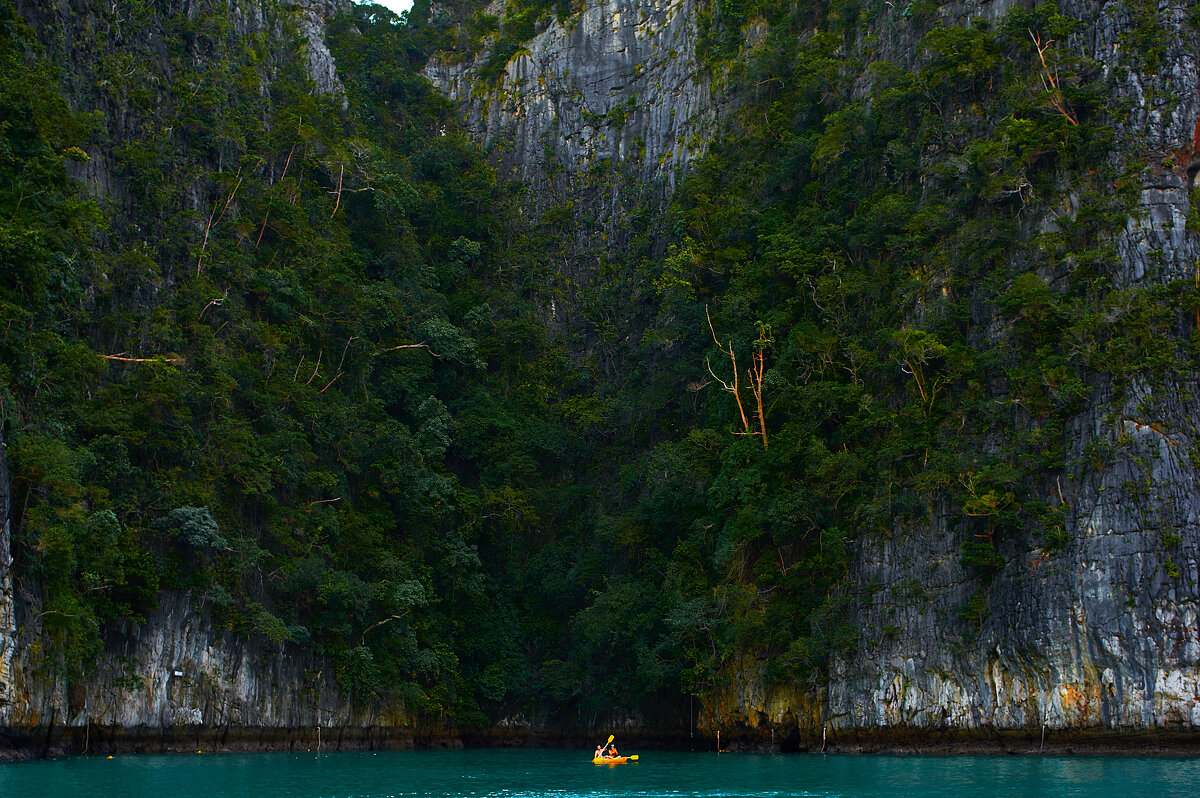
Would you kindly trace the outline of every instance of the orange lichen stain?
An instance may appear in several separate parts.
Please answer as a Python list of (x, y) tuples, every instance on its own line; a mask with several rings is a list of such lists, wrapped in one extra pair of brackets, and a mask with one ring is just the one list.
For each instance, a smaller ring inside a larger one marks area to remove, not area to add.
[(819, 729), (822, 723), (824, 703), (821, 696), (797, 687), (774, 685), (769, 687), (764, 684), (764, 663), (752, 657), (741, 657), (727, 667), (728, 683), (698, 698), (695, 708), (697, 728), (712, 733), (720, 729), (732, 727), (763, 730), (782, 724), (808, 729)]
[(1100, 702), (1100, 686), (1098, 681), (1086, 681), (1081, 684), (1070, 684), (1062, 685), (1059, 689), (1063, 699), (1063, 708), (1076, 711), (1078, 721), (1091, 720), (1093, 708), (1098, 706)]
[(1166, 433), (1166, 428), (1161, 422), (1152, 421), (1145, 425), (1162, 437), (1168, 445), (1174, 448), (1178, 447), (1177, 442), (1170, 438)]
[(1194, 160), (1200, 157), (1200, 120), (1196, 121), (1192, 142), (1186, 142), (1179, 148), (1171, 152), (1171, 157), (1168, 162), (1172, 172), (1182, 179), (1186, 179), (1188, 171), (1191, 167)]
[(1063, 697), (1063, 701), (1064, 707), (1068, 707), (1074, 709), (1078, 709), (1080, 705), (1085, 699), (1083, 692), (1074, 686), (1065, 685), (1059, 689)]

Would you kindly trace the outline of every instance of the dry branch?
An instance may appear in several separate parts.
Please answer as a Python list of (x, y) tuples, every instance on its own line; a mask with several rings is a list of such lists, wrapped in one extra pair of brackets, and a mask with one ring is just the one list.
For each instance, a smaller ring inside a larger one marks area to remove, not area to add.
[(403, 620), (407, 615), (407, 613), (400, 615), (393, 615), (378, 622), (364, 629), (360, 637), (360, 642), (365, 644), (365, 638), (366, 634), (374, 629), (396, 620)]
[(347, 341), (344, 347), (339, 363), (336, 374), (334, 376), (324, 387), (320, 389), (319, 393), (324, 393), (343, 373), (342, 368), (347, 351), (350, 344), (353, 340), (356, 340), (357, 336), (351, 336)]
[(170, 363), (181, 366), (184, 362), (183, 358), (177, 355), (165, 356), (156, 356), (143, 358), (126, 356), (124, 352), (112, 355), (96, 353), (101, 357), (106, 359), (124, 362), (149, 362)]
[(342, 191), (342, 187), (344, 171), (344, 165), (342, 165), (339, 171), (338, 186), (337, 184), (335, 206), (331, 214), (331, 218), (335, 216), (340, 206), (340, 199)]
[(1027, 29), (1037, 51), (1044, 70), (1040, 76), (1043, 87), (1049, 94), (1052, 105), (1073, 125), (1078, 125), (1076, 118), (1067, 110), (1057, 78), (1057, 69), (1048, 66), (1045, 56), (1045, 52), (1054, 41), (1049, 39), (1044, 45), (1040, 40), (1040, 36)]
[(228, 289), (226, 289), (223, 296), (210, 300), (201, 311), (198, 315), (197, 320), (201, 319), (208, 308), (215, 305), (219, 307), (228, 296)]
[(732, 382), (727, 382), (718, 377), (713, 370), (707, 357), (705, 362), (710, 375), (721, 384), (724, 390), (734, 395), (743, 425), (744, 431), (734, 434), (760, 435), (765, 449), (769, 446), (765, 422), (765, 412), (763, 402), (763, 386), (765, 374), (765, 348), (769, 340), (766, 326), (759, 322), (759, 337), (751, 356), (751, 366), (746, 370), (751, 390), (756, 402), (755, 417), (758, 424), (758, 431), (754, 430), (748, 418), (740, 395), (739, 374), (735, 352), (731, 342), (723, 345), (717, 337), (706, 305), (706, 318), (714, 341), (724, 354), (730, 358), (732, 370)]
[(241, 169), (239, 166), (237, 177), (237, 182), (227, 198), (223, 206), (219, 215), (214, 222), (214, 217), (216, 213), (215, 207), (210, 216), (205, 231), (200, 254), (197, 261), (196, 271), (197, 275), (200, 273), (201, 263), (204, 255), (211, 230), (215, 224), (219, 224), (237, 193), (242, 182)]
[(426, 343), (417, 343), (415, 344), (407, 344), (394, 346), (373, 352), (371, 356), (377, 356), (389, 352), (404, 349), (425, 348), (431, 356), (441, 358), (442, 356), (433, 351)]
[(721, 344), (716, 335), (709, 313), (708, 307), (706, 304), (706, 317), (714, 342), (731, 359), (733, 377), (732, 384), (726, 382), (717, 376), (712, 369), (708, 359), (706, 357), (706, 365), (712, 378), (723, 385), (724, 390), (734, 395), (744, 428), (748, 435), (750, 428), (740, 396), (738, 381), (738, 371), (735, 354), (731, 342), (726, 346)]
[(318, 360), (314, 369), (308, 380), (306, 381), (305, 385), (310, 384), (315, 377), (319, 369), (320, 364), (323, 356), (323, 348), (319, 352)]

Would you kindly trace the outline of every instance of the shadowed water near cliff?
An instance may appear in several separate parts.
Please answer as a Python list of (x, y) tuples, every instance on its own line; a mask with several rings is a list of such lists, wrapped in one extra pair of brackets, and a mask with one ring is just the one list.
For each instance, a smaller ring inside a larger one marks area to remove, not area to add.
[(1200, 776), (1200, 759), (866, 756), (694, 754), (648, 752), (639, 763), (613, 767), (591, 765), (588, 751), (472, 750), (325, 754), (122, 756), (111, 759), (90, 757), (0, 765), (0, 795), (80, 796), (102, 795), (114, 798), (169, 795), (176, 798), (229, 796), (344, 797), (427, 796), (431, 797), (504, 796), (515, 798), (609, 796), (686, 797), (731, 796), (1105, 796), (1152, 795), (1161, 798), (1191, 795)]

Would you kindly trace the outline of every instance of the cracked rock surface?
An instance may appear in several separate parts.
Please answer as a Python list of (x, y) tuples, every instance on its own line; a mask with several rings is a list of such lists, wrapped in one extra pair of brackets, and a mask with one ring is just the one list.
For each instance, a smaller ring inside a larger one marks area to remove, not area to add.
[[(564, 23), (553, 19), (507, 64), (499, 84), (492, 86), (479, 83), (478, 72), (487, 55), (457, 64), (435, 59), (425, 73), (461, 106), (469, 132), (489, 148), (508, 175), (538, 182), (558, 174), (575, 175), (605, 162), (626, 166), (642, 182), (672, 188), (685, 166), (701, 154), (716, 115), (713, 101), (695, 56), (695, 0), (598, 0)], [(498, 14), (503, 6), (493, 3), (488, 12)]]

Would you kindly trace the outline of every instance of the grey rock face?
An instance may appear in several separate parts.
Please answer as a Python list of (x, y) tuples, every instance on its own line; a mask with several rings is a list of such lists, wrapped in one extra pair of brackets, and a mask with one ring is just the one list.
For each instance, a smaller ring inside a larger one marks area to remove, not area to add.
[[(945, 504), (932, 508), (930, 525), (900, 529), (894, 537), (861, 541), (853, 569), (859, 595), (870, 597), (854, 619), (862, 631), (862, 654), (838, 663), (827, 684), (815, 692), (820, 711), (805, 715), (804, 701), (785, 689), (743, 688), (710, 722), (746, 726), (797, 726), (820, 739), (820, 729), (851, 735), (880, 729), (949, 730), (987, 734), (999, 731), (1111, 731), (1200, 729), (1200, 473), (1194, 453), (1200, 441), (1200, 382), (1193, 378), (1159, 384), (1138, 380), (1127, 386), (1101, 385), (1065, 434), (1067, 473), (1042, 489), (1046, 497), (1066, 503), (1070, 544), (1061, 552), (1046, 552), (1031, 538), (1001, 545), (1007, 564), (989, 586), (961, 563), (962, 510)], [(1200, 45), (1195, 31), (1184, 24), (1182, 6), (1159, 6), (1158, 22), (1164, 30), (1163, 62), (1153, 74), (1139, 69), (1138, 56), (1121, 47), (1130, 12), (1121, 4), (1067, 1), (1058, 7), (1083, 23), (1069, 47), (1100, 62), (1129, 108), (1114, 152), (1118, 165), (1144, 165), (1137, 207), (1114, 241), (1121, 258), (1110, 278), (1117, 288), (1145, 287), (1194, 277), (1200, 261), (1200, 240), (1186, 229), (1200, 118)], [(977, 16), (997, 18), (1009, 3), (952, 3), (941, 10), (958, 23)], [(973, 625), (962, 614), (977, 592), (987, 600), (987, 616)]]
[(352, 4), (352, 0), (297, 0), (297, 28), (304, 40), (304, 53), (307, 70), (319, 93), (344, 96), (344, 86), (338, 77), (334, 60), (324, 42), (326, 20), (338, 13), (348, 10)]
[(31, 657), (19, 658), (11, 676), (20, 699), (19, 710), (9, 720), (13, 727), (35, 728), (53, 718), (70, 729), (90, 725), (128, 730), (247, 727), (314, 730), (318, 727), (393, 725), (402, 719), (378, 717), (372, 710), (351, 711), (327, 666), (297, 646), (278, 646), (221, 632), (189, 593), (167, 592), (160, 596), (158, 609), (148, 614), (144, 627), (128, 624), (110, 631), (108, 644), (90, 678), (71, 689), (40, 674)]
[[(498, 86), (481, 85), (477, 72), (487, 56), (458, 64), (436, 59), (426, 70), (428, 76), (462, 107), (469, 132), (491, 150), (506, 174), (539, 183), (580, 175), (589, 169), (621, 164), (645, 184), (672, 187), (682, 170), (703, 151), (717, 113), (695, 56), (695, 0), (597, 0), (564, 24), (554, 19), (508, 63)], [(488, 11), (499, 15), (503, 3), (495, 2)]]
[[(532, 216), (552, 208), (563, 210), (573, 232), (561, 238), (562, 284), (572, 286), (544, 304), (544, 319), (553, 335), (589, 327), (579, 299), (602, 271), (600, 266), (622, 251), (632, 236), (630, 218), (639, 205), (665, 203), (689, 165), (701, 155), (715, 131), (719, 111), (706, 74), (696, 58), (698, 0), (589, 0), (579, 14), (562, 23), (548, 14), (539, 22), (540, 32), (509, 61), (495, 86), (478, 78), (490, 53), (458, 63), (436, 58), (426, 67), (426, 75), (458, 104), (469, 134), (486, 149), (502, 176), (524, 180), (534, 189), (527, 194), (527, 212)], [(504, 0), (495, 0), (486, 10), (498, 16), (503, 13)]]
[[(983, 590), (987, 616), (969, 626), (961, 615), (982, 584), (961, 562), (961, 511), (945, 502), (930, 509), (931, 523), (859, 543), (853, 576), (864, 602), (855, 619), (863, 633), (860, 654), (837, 664), (826, 685), (767, 687), (756, 664), (747, 662), (730, 697), (705, 709), (706, 723), (845, 732), (883, 728), (929, 730), (1194, 730), (1200, 726), (1200, 474), (1192, 454), (1200, 443), (1200, 379), (1101, 387), (1066, 430), (1066, 473), (1043, 490), (1068, 505), (1066, 549), (1047, 553), (1031, 538), (1004, 543), (1005, 566)], [(537, 203), (580, 196), (589, 171), (619, 167), (639, 181), (633, 189), (668, 192), (714, 132), (719, 110), (695, 58), (695, 0), (601, 0), (565, 25), (553, 20), (512, 60), (495, 88), (476, 84), (480, 62), (430, 64), (428, 75), (461, 105), (470, 129), (506, 172), (540, 186)], [(0, 725), (33, 727), (55, 716), (71, 724), (161, 729), (242, 724), (278, 728), (348, 725), (403, 726), (407, 719), (349, 709), (323, 665), (299, 650), (270, 647), (217, 632), (188, 594), (168, 594), (143, 628), (126, 628), (114, 637), (91, 679), (73, 694), (62, 685), (40, 681), (18, 651), (7, 542), (7, 483), (0, 454)], [(1165, 41), (1161, 66), (1151, 74), (1140, 69), (1121, 45), (1131, 12), (1123, 5), (1092, 0), (1062, 0), (1060, 9), (1084, 23), (1069, 47), (1102, 63), (1131, 110), (1121, 129), (1123, 157), (1146, 165), (1137, 209), (1114, 242), (1122, 258), (1111, 280), (1119, 287), (1147, 286), (1194, 275), (1200, 251), (1196, 235), (1186, 231), (1200, 102), (1200, 45), (1194, 32)], [(302, 7), (311, 74), (321, 91), (341, 91), (320, 35), (320, 19), (341, 2), (313, 0)], [(958, 1), (941, 7), (948, 20), (997, 19), (1014, 3)], [(897, 12), (880, 24), (897, 32), (880, 38), (889, 58), (910, 58), (911, 46)], [(1158, 20), (1180, 32), (1186, 7), (1163, 4)], [(612, 208), (617, 199), (608, 194), (587, 201)]]
[[(1157, 385), (1136, 381), (1117, 399), (1109, 386), (1095, 392), (1090, 407), (1073, 420), (1066, 434), (1068, 474), (1045, 488), (1048, 496), (1059, 493), (1070, 509), (1066, 520), (1072, 543), (1061, 553), (1043, 552), (1033, 539), (1012, 544), (1004, 553), (1009, 564), (986, 591), (989, 614), (974, 640), (964, 642), (961, 612), (979, 585), (960, 563), (955, 509), (941, 507), (929, 529), (907, 528), (894, 540), (864, 542), (856, 564), (858, 586), (882, 586), (860, 619), (869, 643), (864, 659), (842, 663), (829, 686), (826, 720), (831, 728), (858, 729), (885, 726), (969, 729), (1179, 729), (1200, 729), (1200, 627), (1197, 622), (1200, 578), (1200, 474), (1190, 454), (1199, 443), (1196, 421), (1200, 416), (1200, 383), (1190, 381)], [(1113, 282), (1125, 288), (1192, 276), (1200, 253), (1196, 236), (1183, 230), (1189, 199), (1183, 180), (1169, 172), (1147, 171), (1137, 210), (1116, 240), (1122, 262)]]
[[(707, 726), (792, 727), (850, 732), (883, 728), (947, 729), (964, 731), (1062, 729), (1193, 729), (1200, 726), (1200, 640), (1197, 623), (1200, 546), (1200, 475), (1189, 453), (1197, 443), (1200, 384), (1133, 385), (1119, 398), (1105, 385), (1072, 423), (1065, 440), (1070, 471), (1043, 490), (1068, 505), (1069, 547), (1046, 553), (1033, 538), (1005, 543), (1006, 568), (979, 594), (986, 597), (988, 615), (972, 629), (961, 616), (982, 582), (961, 563), (961, 510), (944, 504), (931, 510), (932, 524), (861, 542), (854, 568), (860, 595), (872, 596), (855, 619), (863, 631), (862, 655), (837, 664), (828, 683), (817, 689), (764, 686), (759, 665), (744, 663), (739, 683), (704, 710)], [(470, 129), (507, 173), (538, 186), (534, 202), (585, 196), (576, 177), (606, 159), (632, 170), (640, 179), (669, 190), (715, 129), (717, 106), (694, 60), (694, 3), (604, 1), (564, 26), (552, 21), (507, 67), (498, 87), (479, 87), (476, 63), (432, 63), (426, 73), (460, 104)], [(1134, 22), (1128, 6), (1094, 0), (1064, 0), (1058, 7), (1082, 23), (1066, 47), (1099, 63), (1130, 112), (1118, 129), (1117, 164), (1145, 163), (1138, 206), (1114, 241), (1121, 257), (1113, 282), (1118, 287), (1146, 286), (1194, 275), (1200, 255), (1197, 237), (1184, 228), (1200, 142), (1200, 77), (1197, 36), (1185, 27), (1183, 5), (1161, 5), (1156, 22), (1166, 31), (1160, 68), (1150, 71), (1122, 41)], [(916, 49), (917, 31), (896, 6), (879, 16), (874, 46), (881, 57), (907, 64)], [(1010, 0), (957, 0), (939, 6), (945, 23), (996, 22), (1016, 4)]]
[[(40, 661), (40, 608), (28, 589), (14, 590), (10, 544), (10, 488), (3, 438), (0, 434), (0, 728), (16, 737), (51, 727), (99, 727), (160, 731), (191, 728), (315, 729), (318, 725), (369, 728), (406, 722), (404, 715), (379, 715), (377, 709), (353, 708), (341, 693), (328, 666), (298, 647), (281, 647), (219, 631), (193, 595), (166, 591), (142, 628), (130, 624), (107, 630), (107, 648), (86, 680), (70, 687), (48, 674)], [(21, 12), (52, 41), (51, 52), (68, 66), (65, 93), (76, 108), (101, 110), (113, 139), (137, 135), (135, 113), (97, 90), (94, 40), (100, 32), (119, 47), (132, 44), (125, 26), (126, 8), (87, 0), (56, 0), (52, 3), (18, 3)], [(229, 9), (235, 31), (244, 36), (266, 32), (280, 41), (292, 15), (304, 40), (307, 67), (318, 91), (337, 94), (343, 90), (324, 40), (326, 19), (351, 6), (351, 0), (299, 0), (288, 4), (269, 2), (233, 3)], [(71, 176), (108, 200), (125, 201), (126, 191), (108, 167), (112, 155), (100, 146), (87, 163), (75, 165)], [(154, 16), (149, 16), (148, 33), (139, 33), (139, 53), (167, 62)], [(166, 14), (190, 14), (203, 10), (199, 4), (176, 2), (161, 10)], [(194, 204), (201, 203), (197, 186)]]
[(11, 495), (7, 463), (6, 446), (2, 428), (0, 428), (0, 727), (8, 725), (10, 713), (15, 700), (15, 692), (13, 684), (13, 660), (17, 643), (16, 616), (13, 589), (10, 537), (11, 528), (10, 519)]
[[(1058, 484), (1069, 507), (1070, 544), (1063, 552), (1044, 552), (1031, 539), (1014, 543), (1005, 553), (1009, 564), (986, 591), (990, 613), (972, 640), (957, 617), (979, 586), (959, 563), (954, 509), (939, 507), (939, 521), (929, 529), (906, 529), (904, 537), (864, 543), (856, 567), (860, 587), (882, 586), (860, 618), (866, 633), (866, 657), (842, 664), (830, 683), (827, 720), (831, 728), (855, 729), (885, 726), (967, 729), (1160, 729), (1193, 729), (1200, 724), (1200, 633), (1197, 622), (1200, 546), (1196, 468), (1186, 454), (1195, 444), (1196, 384), (1155, 387), (1137, 383), (1113, 412), (1105, 401), (1079, 416), (1072, 426), (1070, 460), (1080, 464), (1094, 458), (1098, 441), (1109, 459), (1103, 466), (1085, 465)], [(1148, 402), (1155, 408), (1152, 419), (1145, 416)]]

